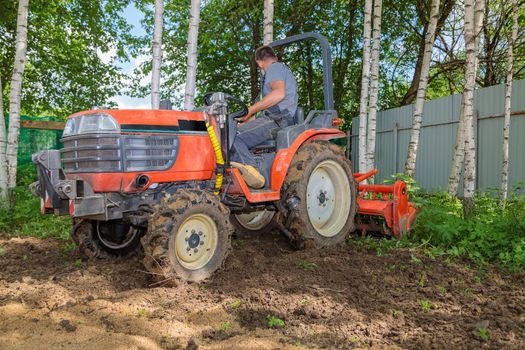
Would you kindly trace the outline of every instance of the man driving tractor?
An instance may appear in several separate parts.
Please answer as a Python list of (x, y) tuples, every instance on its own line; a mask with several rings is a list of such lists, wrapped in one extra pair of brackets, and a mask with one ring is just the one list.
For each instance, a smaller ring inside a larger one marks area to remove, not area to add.
[[(243, 124), (240, 124), (232, 148), (232, 166), (239, 169), (248, 186), (258, 189), (264, 187), (265, 179), (262, 174), (262, 165), (250, 150), (252, 148), (270, 139), (270, 130), (278, 127), (282, 128), (294, 124), (294, 116), (296, 112), (298, 103), (297, 86), (296, 80), (288, 67), (279, 62), (274, 50), (268, 46), (262, 46), (255, 51), (255, 61), (264, 74), (262, 89), (262, 98), (249, 107), (247, 116), (237, 119)], [(258, 111), (263, 113), (255, 119), (252, 118)]]

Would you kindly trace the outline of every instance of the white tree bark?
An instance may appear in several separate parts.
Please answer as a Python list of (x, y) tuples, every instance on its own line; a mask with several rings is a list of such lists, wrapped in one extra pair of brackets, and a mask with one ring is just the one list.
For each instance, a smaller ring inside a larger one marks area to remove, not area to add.
[(465, 84), (464, 89), (465, 103), (463, 107), (464, 125), (465, 149), (464, 194), (464, 202), (465, 212), (468, 216), (473, 207), (473, 202), (476, 186), (476, 147), (475, 136), (474, 113), (474, 92), (476, 81), (477, 60), (479, 40), (476, 39), (480, 35), (481, 23), (478, 27), (474, 18), (483, 17), (484, 11), (484, 0), (477, 0), (474, 8), (473, 0), (465, 0), (465, 35), (466, 53)]
[(439, 16), (440, 0), (432, 0), (430, 17), (426, 35), (425, 38), (425, 45), (421, 69), (421, 73), (417, 93), (413, 117), (413, 121), (412, 125), (411, 134), (405, 167), (405, 174), (408, 176), (413, 177), (415, 172), (417, 155), (425, 100), (427, 91), (430, 64), (435, 37), (435, 33)]
[(373, 21), (372, 45), (371, 58), (370, 90), (368, 120), (367, 154), (366, 159), (367, 162), (366, 169), (368, 171), (374, 168), (375, 160), (376, 128), (377, 107), (379, 79), (379, 58), (381, 22), (382, 0), (374, 0)]
[[(465, 140), (464, 136), (465, 131), (464, 114), (463, 114), (465, 102), (465, 96), (463, 93), (460, 108), (460, 113), (456, 136), (455, 144), (453, 152), (453, 157), (449, 177), (447, 190), (449, 194), (457, 197), (460, 177), (465, 155)], [(481, 29), (484, 12), (482, 11), (475, 11), (474, 18), (474, 27)], [(477, 72), (479, 60), (476, 54), (474, 71)], [(480, 38), (478, 34), (475, 38), (475, 46), (479, 47)]]
[(359, 126), (359, 172), (366, 172), (367, 131), (368, 99), (369, 91), (370, 69), (370, 45), (372, 13), (372, 0), (365, 0), (363, 37), (363, 53), (362, 76), (361, 86), (360, 103)]
[(29, 0), (19, 0), (16, 37), (14, 66), (13, 71), (10, 89), (9, 114), (8, 141), (6, 151), (8, 182), (8, 188), (12, 189), (16, 186), (17, 166), (17, 160), (20, 125), (21, 92), (24, 72), (26, 62), (27, 42), (27, 27)]
[(151, 98), (151, 109), (159, 109), (160, 101), (160, 81), (161, 75), (162, 53), (162, 44), (163, 22), (164, 5), (163, 0), (155, 0), (154, 5), (155, 9), (154, 20), (154, 34), (152, 44), (152, 63)]
[(274, 9), (274, 0), (264, 0), (264, 30), (263, 41), (264, 45), (268, 45), (269, 43), (273, 42), (273, 31)]
[(514, 59), (513, 54), (514, 42), (516, 41), (518, 28), (518, 5), (517, 0), (514, 0), (512, 5), (513, 9), (512, 14), (512, 30), (508, 40), (507, 76), (506, 78), (504, 123), (503, 132), (503, 145), (502, 149), (503, 153), (502, 166), (502, 172), (500, 192), (502, 201), (506, 200), (508, 196), (509, 157), (509, 145), (510, 129), (511, 107), (511, 103), (513, 79), (513, 63)]
[(4, 116), (3, 97), (3, 88), (1, 78), (0, 79), (0, 207), (4, 206), (7, 202), (8, 196), (8, 179), (6, 159), (6, 147), (7, 143), (6, 132), (6, 128)]
[(186, 84), (184, 102), (184, 110), (194, 110), (194, 104), (196, 84), (197, 60), (198, 33), (200, 17), (200, 0), (191, 0), (191, 5), (189, 25), (187, 48), (187, 67)]

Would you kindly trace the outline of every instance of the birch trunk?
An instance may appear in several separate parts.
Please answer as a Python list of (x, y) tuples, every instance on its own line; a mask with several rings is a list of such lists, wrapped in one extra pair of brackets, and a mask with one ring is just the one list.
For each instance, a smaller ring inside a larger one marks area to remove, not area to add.
[(7, 174), (6, 153), (6, 147), (7, 143), (6, 136), (6, 128), (4, 115), (3, 98), (3, 90), (2, 81), (0, 77), (0, 208), (5, 205), (8, 201), (8, 178)]
[(8, 139), (6, 150), (7, 169), (8, 181), (8, 190), (12, 189), (16, 186), (17, 166), (17, 159), (20, 125), (21, 91), (26, 60), (27, 42), (27, 28), (29, 0), (19, 0), (16, 37), (15, 56), (13, 71), (10, 90), (9, 111)]
[(264, 32), (263, 41), (264, 45), (268, 45), (269, 43), (273, 42), (273, 31), (274, 9), (274, 0), (264, 0)]
[(372, 0), (365, 0), (363, 37), (363, 54), (362, 77), (361, 86), (360, 103), (359, 126), (359, 172), (366, 173), (367, 130), (368, 101), (370, 72), (370, 44), (371, 28), (372, 6)]
[(478, 49), (479, 42), (478, 38), (480, 34), (481, 27), (474, 18), (482, 18), (484, 13), (484, 0), (477, 0), (474, 9), (472, 0), (465, 0), (465, 33), (466, 53), (465, 84), (464, 89), (465, 103), (463, 107), (465, 147), (464, 196), (464, 206), (465, 216), (469, 216), (472, 212), (474, 205), (474, 197), (476, 186), (476, 147), (475, 136), (474, 113), (474, 92), (476, 81), (476, 77)]
[(508, 196), (509, 157), (509, 145), (510, 129), (511, 107), (511, 103), (513, 79), (513, 63), (514, 59), (513, 54), (514, 43), (517, 37), (518, 23), (518, 7), (517, 0), (514, 0), (512, 5), (513, 9), (512, 14), (512, 31), (508, 41), (508, 48), (507, 71), (505, 95), (505, 108), (503, 134), (503, 146), (502, 172), (500, 192), (502, 203), (506, 200)]
[(191, 5), (189, 25), (187, 49), (187, 65), (186, 84), (184, 102), (184, 110), (194, 110), (194, 104), (196, 84), (197, 58), (198, 34), (200, 15), (200, 0), (191, 0)]
[(151, 98), (151, 109), (159, 109), (160, 101), (160, 81), (161, 75), (162, 53), (162, 44), (163, 22), (164, 5), (163, 0), (155, 0), (154, 7), (155, 7), (154, 22), (154, 33), (152, 45), (152, 63)]
[[(448, 193), (454, 196), (458, 195), (459, 182), (465, 154), (465, 141), (464, 134), (465, 130), (464, 121), (464, 116), (463, 114), (465, 102), (465, 96), (463, 93), (460, 108), (460, 113), (452, 161), (447, 188)], [(483, 22), (483, 13), (476, 11), (474, 17), (475, 27), (480, 28)], [(474, 71), (477, 72), (479, 60), (476, 54)], [(480, 39), (478, 34), (475, 38), (476, 47), (478, 47)]]
[(367, 163), (366, 168), (366, 172), (374, 168), (375, 158), (376, 130), (377, 105), (378, 97), (379, 73), (379, 58), (380, 40), (381, 22), (382, 0), (374, 0), (373, 21), (372, 47), (371, 56), (370, 92), (368, 119), (367, 153), (366, 158)]
[(405, 168), (405, 173), (407, 176), (414, 177), (421, 128), (424, 105), (427, 89), (430, 64), (434, 43), (437, 24), (439, 17), (440, 0), (433, 0), (431, 6), (431, 11), (425, 39), (425, 45), (421, 69), (421, 73), (417, 93), (416, 101), (414, 110), (412, 127)]

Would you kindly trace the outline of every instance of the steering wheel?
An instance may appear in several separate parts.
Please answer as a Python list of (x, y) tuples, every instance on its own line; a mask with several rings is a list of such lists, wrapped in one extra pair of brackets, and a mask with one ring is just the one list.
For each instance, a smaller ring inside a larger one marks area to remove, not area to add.
[[(231, 101), (241, 107), (242, 108), (238, 111), (234, 112), (228, 114), (228, 116), (235, 119), (245, 117), (248, 113), (248, 106), (241, 100), (233, 96), (226, 93), (224, 93), (224, 95), (227, 101)], [(216, 92), (207, 92), (203, 97), (205, 107), (206, 106), (210, 106), (211, 104), (211, 96)]]

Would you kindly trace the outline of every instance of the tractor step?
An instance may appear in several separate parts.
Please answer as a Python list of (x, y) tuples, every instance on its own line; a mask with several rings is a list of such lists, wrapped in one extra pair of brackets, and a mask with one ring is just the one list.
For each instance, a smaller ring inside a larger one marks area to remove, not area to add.
[(391, 234), (397, 238), (399, 238), (411, 229), (416, 218), (417, 210), (412, 202), (409, 201), (409, 195), (404, 181), (398, 180), (392, 185), (375, 185), (362, 183), (367, 179), (378, 173), (377, 168), (365, 173), (358, 173), (354, 174), (355, 181), (359, 183), (358, 188), (358, 216), (357, 228), (363, 235), (369, 232), (381, 232), (387, 234)]

